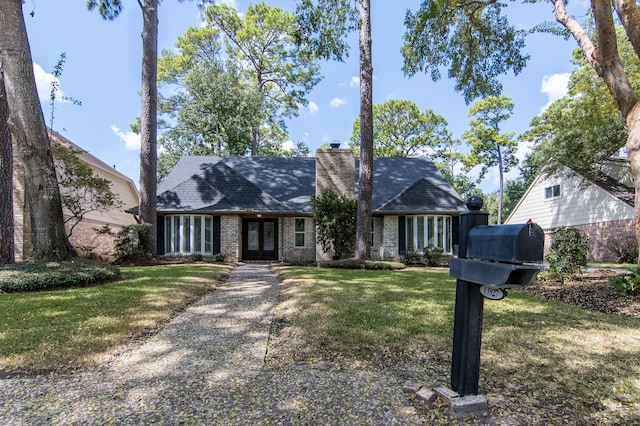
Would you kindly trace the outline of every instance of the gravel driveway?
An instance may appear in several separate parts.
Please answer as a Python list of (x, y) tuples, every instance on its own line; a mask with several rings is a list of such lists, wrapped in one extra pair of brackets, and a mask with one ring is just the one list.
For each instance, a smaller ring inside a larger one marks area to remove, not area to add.
[(51, 374), (0, 379), (0, 424), (23, 425), (58, 424), (212, 424), (219, 425), (278, 424), (284, 425), (303, 424), (361, 425), (419, 424), (419, 419), (397, 380), (383, 371), (359, 369), (326, 363), (315, 365), (272, 365), (264, 362), (273, 312), (278, 299), (278, 280), (265, 265), (244, 265), (235, 268), (226, 282), (175, 318), (158, 333), (125, 352), (103, 367), (74, 374)]

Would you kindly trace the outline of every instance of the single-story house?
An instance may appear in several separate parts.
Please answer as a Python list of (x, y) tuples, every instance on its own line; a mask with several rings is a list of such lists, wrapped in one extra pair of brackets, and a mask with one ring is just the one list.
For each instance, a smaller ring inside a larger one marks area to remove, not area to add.
[[(114, 246), (114, 237), (108, 234), (100, 234), (95, 231), (107, 225), (112, 233), (116, 233), (121, 226), (136, 223), (135, 217), (125, 212), (124, 208), (118, 207), (103, 212), (99, 211), (88, 212), (80, 223), (74, 228), (70, 239), (71, 243), (81, 255), (91, 256), (101, 259), (110, 259), (112, 255)], [(13, 174), (13, 187), (14, 231), (14, 252), (16, 261), (22, 261), (29, 257), (31, 250), (31, 230), (30, 213), (24, 197), (24, 168), (17, 158), (14, 149)], [(131, 179), (84, 150), (57, 132), (48, 130), (52, 141), (82, 152), (78, 156), (82, 161), (89, 165), (95, 174), (110, 181), (112, 191), (117, 195), (124, 206), (138, 205), (139, 201), (139, 195), (134, 183)], [(63, 216), (66, 221), (71, 215), (67, 209), (63, 207)]]
[(505, 223), (523, 223), (530, 219), (541, 226), (545, 231), (547, 251), (550, 246), (553, 230), (562, 227), (573, 227), (582, 231), (589, 238), (589, 261), (613, 261), (618, 257), (611, 244), (618, 244), (629, 234), (633, 239), (634, 188), (627, 159), (613, 158), (602, 166), (596, 177), (589, 179), (575, 173), (563, 173), (551, 176), (545, 173), (539, 174), (532, 183), (507, 219)]
[[(167, 177), (159, 184), (157, 200), (158, 228), (158, 253), (162, 255), (186, 255), (196, 253), (212, 256), (220, 253), (228, 260), (255, 260), (309, 262), (332, 258), (332, 253), (324, 253), (316, 241), (316, 233), (312, 218), (311, 197), (329, 188), (356, 199), (359, 162), (350, 149), (319, 149), (316, 157), (235, 157), (183, 156)], [(420, 250), (427, 246), (441, 246), (446, 253), (452, 253), (457, 244), (459, 215), (466, 207), (454, 189), (430, 161), (419, 158), (374, 158), (371, 251), (373, 259), (397, 259), (404, 250)]]

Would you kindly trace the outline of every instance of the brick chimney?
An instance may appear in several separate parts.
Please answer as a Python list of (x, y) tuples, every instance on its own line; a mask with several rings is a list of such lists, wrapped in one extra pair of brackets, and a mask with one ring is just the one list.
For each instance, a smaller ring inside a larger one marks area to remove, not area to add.
[(316, 196), (327, 190), (333, 190), (341, 193), (353, 199), (355, 198), (355, 159), (352, 149), (339, 149), (340, 144), (331, 144), (331, 149), (318, 149), (316, 152)]

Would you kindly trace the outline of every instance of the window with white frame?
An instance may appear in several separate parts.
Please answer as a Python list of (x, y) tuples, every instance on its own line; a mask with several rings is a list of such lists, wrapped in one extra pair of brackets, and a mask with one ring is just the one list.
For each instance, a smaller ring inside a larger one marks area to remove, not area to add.
[(306, 247), (305, 218), (294, 218), (294, 246), (300, 248)]
[(407, 250), (421, 251), (427, 247), (439, 247), (443, 249), (445, 253), (452, 253), (452, 220), (451, 216), (429, 215), (417, 215), (415, 216), (407, 216), (405, 224), (406, 245)]
[(544, 198), (546, 199), (550, 199), (560, 197), (561, 194), (560, 189), (560, 185), (558, 184), (556, 185), (550, 186), (545, 188), (544, 193)]
[(196, 253), (207, 254), (213, 254), (213, 217), (204, 215), (171, 215), (165, 217), (165, 254), (192, 254)]

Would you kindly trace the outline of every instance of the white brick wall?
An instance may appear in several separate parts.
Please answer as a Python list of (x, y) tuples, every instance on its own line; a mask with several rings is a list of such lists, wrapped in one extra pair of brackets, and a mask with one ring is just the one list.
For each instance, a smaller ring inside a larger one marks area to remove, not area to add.
[(286, 262), (295, 262), (303, 263), (315, 261), (315, 229), (313, 225), (313, 221), (311, 217), (305, 217), (305, 247), (295, 247), (295, 218), (299, 219), (304, 217), (300, 216), (298, 217), (286, 217), (281, 220), (282, 230), (282, 241), (281, 250), (282, 260)]
[(241, 259), (241, 220), (239, 216), (227, 215), (223, 215), (221, 218), (221, 253), (225, 256), (227, 261), (237, 261)]

